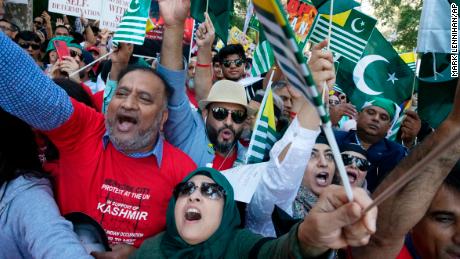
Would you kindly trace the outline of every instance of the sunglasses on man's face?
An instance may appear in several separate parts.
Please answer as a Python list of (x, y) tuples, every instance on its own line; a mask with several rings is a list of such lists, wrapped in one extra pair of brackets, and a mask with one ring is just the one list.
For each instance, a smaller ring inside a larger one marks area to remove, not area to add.
[(24, 49), (29, 49), (29, 47), (32, 47), (33, 50), (37, 50), (40, 49), (40, 45), (39, 44), (27, 43), (19, 43), (20, 47)]
[(234, 66), (241, 67), (244, 63), (245, 62), (241, 59), (238, 59), (234, 60), (225, 60), (223, 61), (223, 65), (227, 68), (229, 68), (230, 67), (232, 63), (236, 65)]
[(371, 164), (370, 163), (367, 159), (360, 158), (349, 154), (343, 154), (341, 155), (345, 166), (353, 164), (361, 171), (368, 171), (370, 167)]
[(34, 21), (33, 23), (38, 25), (42, 25), (42, 22), (40, 21)]
[(247, 117), (247, 113), (245, 111), (239, 110), (231, 110), (221, 107), (215, 107), (211, 109), (213, 116), (216, 120), (221, 121), (226, 119), (230, 112), (232, 120), (237, 124), (241, 124), (245, 121)]
[(215, 183), (210, 183), (204, 182), (200, 185), (202, 186), (197, 186), (192, 182), (188, 181), (190, 182), (180, 183), (176, 186), (176, 187), (174, 191), (174, 196), (177, 198), (191, 195), (199, 188), (202, 196), (204, 196), (212, 200), (218, 200), (224, 197), (226, 193), (225, 194), (225, 190), (222, 187)]

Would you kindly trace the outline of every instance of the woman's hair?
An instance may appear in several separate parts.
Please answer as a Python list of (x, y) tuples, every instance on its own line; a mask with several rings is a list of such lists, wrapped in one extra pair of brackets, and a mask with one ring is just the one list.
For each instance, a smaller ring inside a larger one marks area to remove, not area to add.
[(70, 79), (64, 78), (57, 78), (52, 80), (63, 89), (68, 95), (76, 100), (85, 104), (90, 107), (94, 108), (94, 105), (89, 94), (88, 94), (80, 84)]
[(44, 177), (44, 176), (38, 154), (38, 148), (35, 140), (35, 136), (29, 125), (19, 119), (0, 109), (0, 178), (0, 186), (6, 182), (14, 179), (23, 174), (32, 174), (38, 177)]

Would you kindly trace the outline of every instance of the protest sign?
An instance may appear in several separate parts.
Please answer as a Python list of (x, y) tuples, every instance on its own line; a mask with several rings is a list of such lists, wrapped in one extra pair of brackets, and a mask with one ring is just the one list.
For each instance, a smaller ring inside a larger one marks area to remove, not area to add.
[[(83, 13), (84, 18), (99, 20), (101, 19), (101, 13), (103, 1), (77, 0), (49, 0), (48, 11), (51, 12), (63, 14), (80, 17)], [(123, 0), (116, 0), (121, 2)]]
[(100, 20), (100, 29), (107, 29), (111, 31), (115, 31), (123, 16), (130, 4), (130, 0), (104, 0), (102, 6), (102, 10)]
[(294, 31), (296, 38), (297, 42), (302, 46), (304, 45), (307, 39), (308, 34), (311, 28), (317, 14), (316, 8), (312, 5), (306, 3), (306, 2), (298, 0), (290, 0), (287, 2), (286, 11), (288, 20), (290, 24)]
[(238, 28), (234, 26), (233, 26), (230, 31), (230, 33), (228, 41), (229, 44), (236, 44), (240, 43), (244, 48), (245, 51), (250, 47), (253, 42), (251, 38), (250, 38), (245, 34)]

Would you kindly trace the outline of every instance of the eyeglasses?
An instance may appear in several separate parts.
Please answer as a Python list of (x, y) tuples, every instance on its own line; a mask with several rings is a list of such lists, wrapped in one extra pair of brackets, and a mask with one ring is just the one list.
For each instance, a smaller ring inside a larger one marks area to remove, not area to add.
[(236, 65), (235, 66), (240, 67), (243, 65), (244, 61), (241, 59), (238, 59), (234, 60), (225, 60), (223, 61), (223, 65), (227, 68), (229, 68), (230, 67), (232, 63)]
[(33, 23), (38, 25), (42, 25), (42, 22), (38, 21), (33, 21)]
[(345, 166), (348, 165), (350, 165), (354, 163), (359, 170), (364, 171), (368, 171), (371, 164), (370, 163), (367, 159), (359, 158), (349, 154), (343, 154), (341, 155)]
[(69, 52), (71, 57), (76, 58), (74, 57), (78, 57), (77, 56), (81, 58), (82, 56), (83, 55), (77, 52), (78, 51), (70, 50)]
[(29, 47), (32, 47), (33, 50), (37, 50), (40, 49), (40, 45), (39, 44), (25, 43), (19, 43), (20, 47), (24, 49), (29, 49)]
[(218, 200), (224, 197), (226, 194), (225, 190), (222, 187), (215, 183), (210, 183), (204, 182), (200, 185), (202, 186), (197, 186), (192, 182), (187, 182), (183, 183), (179, 183), (176, 187), (174, 191), (174, 195), (176, 198), (185, 196), (189, 196), (192, 194), (199, 188), (202, 195), (212, 200)]
[(237, 124), (241, 124), (242, 123), (246, 120), (247, 116), (247, 115), (246, 111), (236, 110), (229, 110), (225, 108), (221, 107), (216, 107), (211, 109), (214, 118), (219, 121), (225, 120), (228, 116), (230, 112), (231, 116), (231, 117), (233, 121)]

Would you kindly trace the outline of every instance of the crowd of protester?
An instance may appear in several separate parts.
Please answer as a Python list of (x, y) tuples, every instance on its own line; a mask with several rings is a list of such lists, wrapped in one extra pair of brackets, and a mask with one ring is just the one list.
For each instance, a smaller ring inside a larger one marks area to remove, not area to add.
[[(34, 19), (32, 31), (20, 28), (8, 20), (0, 19), (0, 230), (0, 258), (335, 258), (459, 258), (460, 254), (460, 144), (459, 137), (422, 169), (416, 177), (377, 207), (365, 210), (378, 195), (382, 193), (432, 150), (460, 132), (460, 88), (457, 92), (451, 113), (436, 130), (420, 119), (415, 109), (406, 112), (396, 142), (386, 138), (398, 115), (393, 101), (380, 97), (369, 100), (361, 107), (354, 106), (336, 84), (332, 53), (324, 51), (327, 41), (312, 47), (308, 63), (316, 84), (324, 95), (354, 197), (353, 201), (348, 201), (333, 155), (331, 147), (320, 127), (320, 119), (314, 106), (292, 87), (275, 64), (259, 81), (248, 83), (250, 61), (242, 45), (232, 43), (216, 51), (214, 27), (208, 16), (196, 31), (197, 55), (184, 62), (182, 46), (184, 25), (190, 6), (178, 4), (174, 1), (160, 1), (160, 12), (165, 23), (160, 57), (152, 62), (133, 56), (134, 45), (124, 43), (112, 44), (113, 33), (98, 28), (98, 22), (79, 17), (71, 24), (66, 16), (53, 21), (46, 12)], [(257, 115), (268, 84), (273, 88), (274, 110), (278, 139), (263, 162), (247, 165), (247, 153)], [(61, 56), (55, 42), (65, 42), (69, 50), (69, 56)], [(248, 188), (253, 190), (247, 201), (235, 198)], [(105, 58), (99, 59), (110, 51), (114, 51)]]

